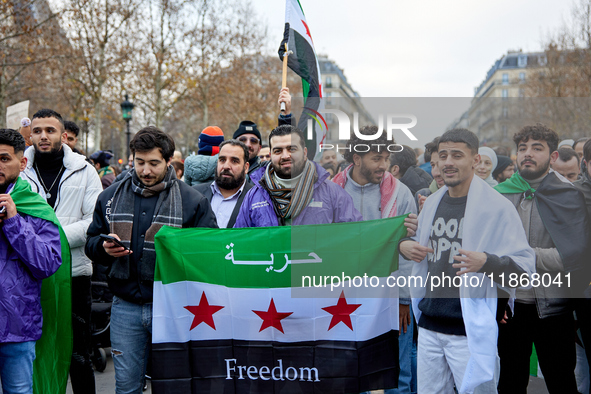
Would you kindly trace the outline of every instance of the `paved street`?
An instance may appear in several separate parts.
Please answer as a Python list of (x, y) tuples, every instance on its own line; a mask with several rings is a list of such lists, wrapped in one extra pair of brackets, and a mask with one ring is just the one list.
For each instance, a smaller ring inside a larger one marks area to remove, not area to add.
[[(106, 349), (108, 356), (107, 366), (104, 372), (99, 372), (95, 371), (95, 376), (96, 390), (97, 394), (111, 394), (115, 393), (115, 379), (114, 366), (113, 361), (111, 357), (110, 348)], [(73, 394), (69, 381), (66, 394)], [(151, 394), (151, 389), (148, 383), (148, 390), (143, 393)]]

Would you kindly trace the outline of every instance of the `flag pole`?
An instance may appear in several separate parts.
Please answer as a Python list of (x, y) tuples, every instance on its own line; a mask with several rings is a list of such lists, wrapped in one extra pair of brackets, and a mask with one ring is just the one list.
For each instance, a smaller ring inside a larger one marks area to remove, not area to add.
[[(294, 53), (292, 51), (288, 51), (288, 48), (287, 43), (284, 44), (285, 48), (285, 52), (283, 58), (283, 62), (282, 83), (282, 89), (287, 87), (287, 74), (288, 60), (288, 56), (292, 53)], [(283, 102), (281, 102), (281, 112), (285, 112), (286, 110), (286, 104)]]

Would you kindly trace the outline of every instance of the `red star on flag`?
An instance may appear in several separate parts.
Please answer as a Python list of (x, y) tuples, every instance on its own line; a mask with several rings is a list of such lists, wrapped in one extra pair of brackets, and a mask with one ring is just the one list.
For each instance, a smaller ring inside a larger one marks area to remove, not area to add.
[(268, 311), (257, 311), (253, 310), (253, 312), (259, 316), (263, 321), (263, 322), (259, 331), (260, 332), (269, 327), (274, 327), (282, 333), (284, 333), (281, 322), (281, 320), (293, 314), (293, 312), (287, 313), (283, 313), (277, 312), (274, 301), (272, 297)]
[(307, 24), (304, 20), (301, 20), (301, 21), (304, 26), (306, 30), (306, 36), (307, 34), (310, 38), (313, 44), (313, 38), (312, 40), (311, 34), (309, 28)]
[(191, 325), (190, 330), (194, 329), (196, 327), (201, 323), (205, 323), (215, 330), (215, 326), (213, 318), (213, 314), (224, 308), (223, 306), (209, 305), (207, 298), (203, 291), (200, 301), (199, 305), (195, 306), (185, 306), (184, 308), (190, 312), (195, 315)]
[(350, 315), (352, 313), (362, 305), (360, 304), (347, 304), (343, 290), (338, 300), (337, 305), (326, 307), (322, 309), (333, 315), (328, 330), (330, 330), (336, 325), (340, 322), (342, 322), (346, 325), (353, 331)]

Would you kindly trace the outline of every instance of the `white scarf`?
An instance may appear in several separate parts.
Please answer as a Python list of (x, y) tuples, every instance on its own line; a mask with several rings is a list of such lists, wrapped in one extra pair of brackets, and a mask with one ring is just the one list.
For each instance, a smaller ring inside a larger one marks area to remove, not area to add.
[[(493, 189), (484, 181), (474, 175), (469, 189), (464, 219), (462, 249), (470, 251), (485, 252), (499, 256), (507, 256), (511, 258), (530, 275), (535, 272), (535, 254), (529, 245), (519, 216), (515, 208), (508, 199)], [(459, 393), (471, 392), (479, 385), (493, 379), (497, 354), (498, 329), (496, 320), (497, 298), (497, 284), (491, 285), (490, 277), (484, 276), (482, 287), (460, 287), (460, 299), (470, 355)], [(427, 246), (433, 221), (438, 205), (448, 189), (445, 185), (428, 198), (419, 217), (419, 224), (416, 239), (422, 246)], [(418, 305), (425, 294), (425, 288), (416, 286), (410, 289), (415, 317), (418, 323), (421, 315)], [(414, 263), (412, 275), (426, 278), (428, 270), (427, 258), (420, 263)], [(483, 273), (468, 273), (468, 281), (471, 276), (483, 277)], [(514, 289), (504, 289), (514, 298)]]

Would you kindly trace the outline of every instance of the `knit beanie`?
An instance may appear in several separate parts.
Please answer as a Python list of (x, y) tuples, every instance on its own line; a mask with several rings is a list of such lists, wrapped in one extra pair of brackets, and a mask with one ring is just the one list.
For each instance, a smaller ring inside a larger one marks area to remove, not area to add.
[(498, 163), (496, 167), (493, 172), (493, 177), (495, 178), (502, 172), (511, 164), (513, 163), (510, 157), (500, 155), (498, 157), (497, 155)]
[(224, 140), (224, 136), (223, 132), (219, 127), (215, 126), (207, 126), (201, 133), (199, 137), (198, 148), (199, 146), (198, 154), (201, 155), (213, 156), (219, 153), (219, 146)]
[(257, 126), (254, 122), (250, 121), (242, 121), (239, 126), (237, 130), (235, 131), (233, 135), (233, 139), (237, 139), (240, 136), (244, 134), (253, 134), (258, 137), (259, 141), (263, 139), (262, 138)]

